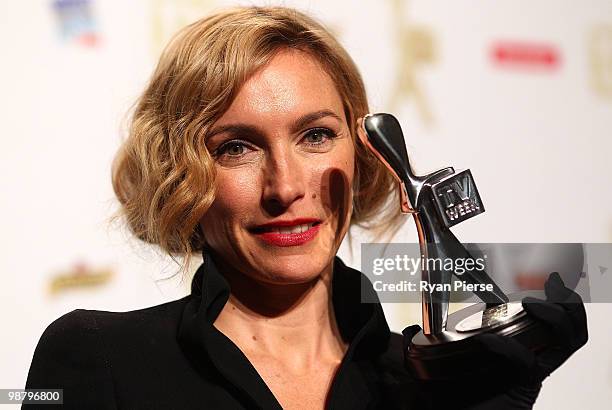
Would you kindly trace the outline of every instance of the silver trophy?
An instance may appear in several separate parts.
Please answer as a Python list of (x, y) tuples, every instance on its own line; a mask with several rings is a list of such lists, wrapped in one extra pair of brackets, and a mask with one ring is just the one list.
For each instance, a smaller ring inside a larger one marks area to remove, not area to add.
[[(549, 335), (537, 322), (526, 314), (520, 302), (510, 302), (507, 296), (483, 269), (466, 270), (458, 279), (480, 290), (473, 291), (483, 302), (448, 315), (451, 282), (455, 273), (437, 264), (425, 264), (421, 270), (421, 280), (431, 284), (448, 286), (434, 286), (438, 290), (421, 292), (423, 325), (423, 330), (412, 338), (407, 355), (416, 376), (422, 379), (441, 379), (469, 374), (469, 364), (478, 351), (478, 346), (471, 342), (470, 337), (483, 332), (494, 332), (513, 337), (534, 351), (545, 346)], [(404, 139), (399, 122), (391, 114), (379, 113), (365, 116), (358, 131), (359, 138), (386, 166), (398, 183), (400, 194), (400, 212), (412, 215), (416, 225), (422, 258), (426, 260), (473, 259), (472, 255), (448, 228), (484, 212), (484, 208), (470, 170), (456, 172), (451, 166), (426, 175), (415, 175), (410, 164)]]

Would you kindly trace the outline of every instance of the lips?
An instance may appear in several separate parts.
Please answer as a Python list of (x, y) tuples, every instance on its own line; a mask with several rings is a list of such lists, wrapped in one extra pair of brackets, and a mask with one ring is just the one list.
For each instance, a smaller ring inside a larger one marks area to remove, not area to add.
[(310, 218), (303, 218), (290, 221), (279, 221), (257, 226), (250, 231), (266, 243), (277, 246), (298, 246), (306, 243), (314, 239), (319, 230), (321, 224), (321, 220)]

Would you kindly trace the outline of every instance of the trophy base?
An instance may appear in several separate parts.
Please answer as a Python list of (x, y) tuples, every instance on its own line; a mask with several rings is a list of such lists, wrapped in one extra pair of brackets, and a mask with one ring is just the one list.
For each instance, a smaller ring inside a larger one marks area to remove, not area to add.
[(458, 378), (488, 374), (495, 374), (496, 370), (493, 362), (483, 364), (482, 355), (482, 348), (472, 337), (478, 334), (485, 333), (493, 333), (512, 338), (532, 351), (538, 351), (549, 345), (551, 336), (550, 331), (530, 316), (524, 310), (520, 301), (495, 306), (488, 309), (486, 303), (478, 303), (448, 315), (446, 330), (438, 335), (425, 335), (422, 331), (414, 336), (408, 348), (406, 359), (416, 378), (420, 380), (449, 380)]

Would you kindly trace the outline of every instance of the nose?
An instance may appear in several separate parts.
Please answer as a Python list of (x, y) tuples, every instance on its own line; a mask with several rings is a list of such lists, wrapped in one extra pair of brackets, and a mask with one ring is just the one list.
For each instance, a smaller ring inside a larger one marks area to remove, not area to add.
[(304, 159), (299, 157), (289, 149), (285, 148), (279, 148), (270, 152), (263, 170), (264, 185), (263, 196), (264, 207), (272, 214), (277, 214), (285, 210), (294, 202), (304, 197), (305, 193), (306, 183), (304, 179)]

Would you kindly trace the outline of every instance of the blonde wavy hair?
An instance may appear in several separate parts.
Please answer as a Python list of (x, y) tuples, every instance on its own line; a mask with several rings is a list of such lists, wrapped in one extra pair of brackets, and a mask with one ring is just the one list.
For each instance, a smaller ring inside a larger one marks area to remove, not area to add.
[(121, 205), (119, 213), (137, 238), (158, 246), (173, 257), (184, 257), (184, 267), (188, 267), (191, 254), (202, 250), (205, 240), (198, 222), (214, 201), (216, 188), (214, 163), (204, 143), (208, 131), (218, 118), (228, 109), (239, 89), (251, 75), (270, 61), (277, 51), (284, 48), (294, 48), (308, 53), (319, 61), (333, 80), (341, 97), (356, 152), (352, 224), (373, 231), (378, 238), (384, 232), (395, 233), (399, 227), (398, 197), (395, 183), (384, 167), (357, 139), (357, 120), (369, 112), (364, 84), (356, 66), (342, 46), (321, 24), (297, 10), (281, 7), (243, 7), (229, 9), (199, 20), (178, 32), (164, 50), (146, 88), (135, 104), (129, 122), (129, 131), (115, 158), (112, 168), (113, 189)]

